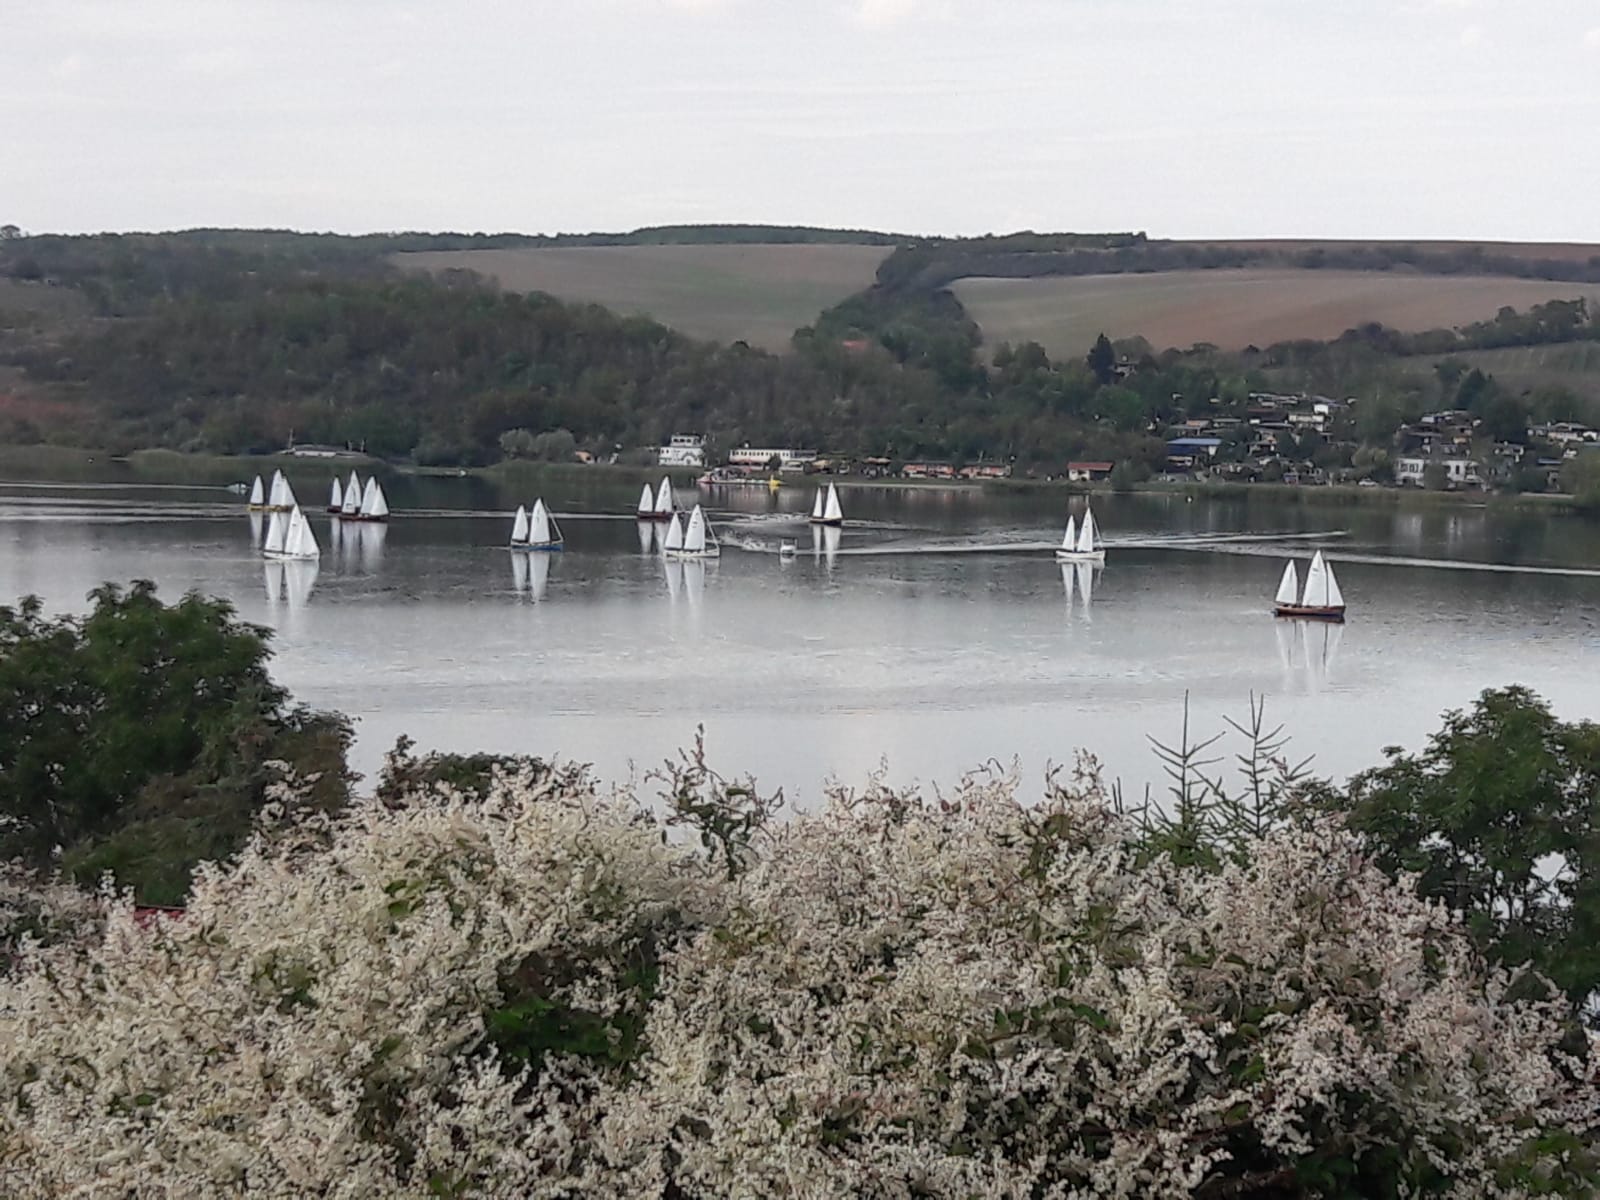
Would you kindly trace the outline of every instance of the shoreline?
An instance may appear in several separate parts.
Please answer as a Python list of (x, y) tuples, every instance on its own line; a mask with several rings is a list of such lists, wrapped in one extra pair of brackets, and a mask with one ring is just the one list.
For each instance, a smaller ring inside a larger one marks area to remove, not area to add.
[[(287, 454), (225, 456), (187, 453), (168, 449), (142, 449), (118, 456), (99, 449), (40, 444), (0, 446), (0, 482), (140, 482), (225, 488), (279, 468), (296, 481), (354, 470), (386, 477), (474, 478), (494, 483), (513, 483), (520, 479), (556, 476), (644, 484), (668, 475), (675, 487), (694, 486), (702, 469), (616, 464), (553, 463), (510, 460), (480, 468), (398, 466), (358, 452), (323, 459)], [(780, 476), (782, 489), (807, 489), (829, 482), (851, 490), (922, 490), (963, 492), (998, 497), (1048, 493), (1082, 496), (1125, 494), (1265, 503), (1351, 506), (1511, 508), (1554, 515), (1584, 515), (1569, 494), (1431, 491), (1412, 488), (1189, 481), (1145, 481), (1119, 493), (1105, 484), (1088, 484), (1066, 480), (1018, 479), (984, 480), (893, 478), (830, 474)]]

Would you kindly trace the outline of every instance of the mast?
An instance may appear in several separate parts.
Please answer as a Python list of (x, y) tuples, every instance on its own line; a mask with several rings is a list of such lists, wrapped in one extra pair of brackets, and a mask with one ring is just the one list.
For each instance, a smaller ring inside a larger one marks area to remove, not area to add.
[(1277, 605), (1293, 606), (1296, 602), (1298, 594), (1298, 579), (1295, 564), (1291, 559), (1286, 565), (1274, 600)]
[(275, 509), (270, 516), (266, 535), (263, 547), (264, 552), (269, 555), (281, 554), (285, 549), (286, 523), (283, 513)]
[(541, 546), (552, 542), (548, 512), (541, 498), (536, 500), (529, 520), (528, 541), (530, 545)]
[(1079, 531), (1076, 549), (1078, 553), (1089, 554), (1095, 551), (1096, 530), (1091, 508), (1086, 505), (1085, 517)]
[(696, 505), (690, 516), (687, 529), (684, 535), (682, 549), (685, 554), (702, 554), (706, 548), (706, 528), (704, 515), (700, 506)]
[(1302, 605), (1309, 608), (1321, 608), (1329, 606), (1328, 572), (1321, 551), (1317, 551), (1308, 570), (1302, 600)]

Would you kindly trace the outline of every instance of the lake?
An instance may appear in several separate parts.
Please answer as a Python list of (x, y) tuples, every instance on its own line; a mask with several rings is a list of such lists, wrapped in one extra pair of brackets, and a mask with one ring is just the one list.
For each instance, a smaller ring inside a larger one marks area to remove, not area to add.
[[(275, 629), (273, 673), (303, 702), (357, 718), (356, 768), (370, 773), (402, 732), (425, 748), (524, 752), (593, 762), (608, 779), (645, 771), (689, 744), (702, 724), (712, 765), (807, 801), (830, 775), (857, 784), (882, 762), (893, 780), (949, 783), (988, 760), (1019, 761), (1027, 786), (1085, 747), (1134, 790), (1160, 777), (1145, 738), (1177, 739), (1188, 695), (1192, 732), (1217, 733), (1258, 694), (1320, 773), (1341, 777), (1378, 761), (1384, 745), (1420, 746), (1445, 709), (1469, 704), (1482, 688), (1516, 682), (1534, 687), (1568, 719), (1599, 714), (1600, 527), (1578, 518), (1449, 504), (1416, 508), (1197, 500), (1154, 494), (1096, 497), (1095, 510), (1109, 549), (1103, 570), (1063, 569), (1050, 555), (1067, 512), (1061, 495), (998, 496), (942, 488), (845, 489), (846, 527), (833, 544), (813, 544), (808, 487), (703, 491), (725, 552), (707, 565), (666, 564), (631, 514), (638, 487), (609, 485), (569, 478), (545, 494), (567, 538), (563, 554), (527, 556), (506, 551), (511, 508), (534, 497), (499, 494), (481, 479), (395, 480), (389, 526), (339, 526), (317, 511), (311, 520), (323, 552), (319, 564), (263, 564), (259, 518), (246, 515), (243, 498), (216, 488), (0, 483), (0, 603), (37, 592), (52, 610), (79, 610), (99, 582), (152, 578), (169, 600), (189, 588), (231, 599), (243, 617)], [(1351, 617), (1343, 629), (1274, 620), (1269, 605), (1286, 555), (1304, 561), (1320, 546), (1336, 565)], [(313, 470), (299, 493), (320, 507), (326, 482)], [(799, 545), (793, 561), (776, 553), (783, 539)], [(1234, 734), (1218, 750), (1243, 749)]]

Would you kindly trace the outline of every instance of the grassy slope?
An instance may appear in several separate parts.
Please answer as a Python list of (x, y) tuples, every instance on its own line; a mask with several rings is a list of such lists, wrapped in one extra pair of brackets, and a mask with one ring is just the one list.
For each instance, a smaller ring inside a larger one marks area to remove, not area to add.
[(1054, 355), (1082, 354), (1101, 331), (1114, 338), (1143, 334), (1157, 348), (1209, 342), (1230, 350), (1297, 338), (1331, 338), (1360, 323), (1375, 320), (1398, 329), (1415, 331), (1491, 318), (1502, 305), (1524, 308), (1547, 300), (1600, 292), (1600, 285), (1484, 277), (1410, 275), (1401, 273), (1268, 269), (1250, 269), (1029, 279), (964, 279), (953, 287), (990, 342), (1036, 340)]
[(422, 252), (394, 256), (400, 266), (430, 270), (467, 269), (499, 280), (509, 290), (547, 292), (564, 300), (600, 303), (619, 312), (648, 315), (687, 334), (726, 342), (739, 339), (776, 351), (786, 347), (795, 328), (811, 323), (822, 310), (870, 285), (888, 247), (856, 245), (753, 245), (657, 245), (577, 247), (546, 249)]
[[(1579, 395), (1600, 402), (1600, 342), (1575, 342), (1562, 344), (1469, 351), (1454, 356), (1490, 374), (1514, 391), (1529, 391), (1548, 386), (1564, 387)], [(1417, 357), (1401, 360), (1402, 365), (1412, 373), (1432, 376), (1438, 357)]]

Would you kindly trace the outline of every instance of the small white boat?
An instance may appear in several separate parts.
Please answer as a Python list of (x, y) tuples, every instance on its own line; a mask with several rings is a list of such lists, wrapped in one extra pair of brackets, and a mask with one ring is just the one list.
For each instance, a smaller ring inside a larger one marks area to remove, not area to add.
[(665, 521), (674, 515), (676, 508), (670, 477), (663, 476), (655, 497), (651, 515), (652, 519)]
[(363, 493), (363, 489), (359, 477), (353, 470), (344, 489), (340, 513), (342, 517), (353, 519), (359, 515)]
[(791, 560), (797, 558), (797, 546), (795, 542), (786, 540), (780, 543), (779, 552), (780, 560)]
[(308, 521), (297, 505), (286, 518), (281, 512), (274, 511), (268, 529), (263, 551), (268, 558), (290, 560), (305, 560), (320, 558), (320, 548)]
[(810, 521), (818, 525), (838, 527), (843, 526), (843, 515), (836, 485), (830, 483), (826, 490), (818, 488), (814, 499)]
[(641, 493), (636, 512), (637, 519), (641, 521), (655, 520), (654, 498), (649, 484), (643, 484)]
[(533, 551), (559, 551), (563, 549), (564, 538), (541, 498), (536, 500), (528, 519), (527, 540), (523, 548)]
[(248, 510), (260, 512), (267, 510), (266, 493), (261, 477), (256, 475), (250, 489), (248, 499)]
[(1345, 614), (1345, 605), (1341, 590), (1332, 569), (1319, 549), (1315, 554), (1308, 570), (1303, 591), (1299, 591), (1295, 564), (1292, 560), (1286, 564), (1274, 601), (1274, 616), (1343, 622)]
[(528, 512), (524, 506), (519, 505), (515, 513), (510, 540), (510, 546), (514, 549), (526, 548), (528, 543), (528, 531), (529, 527)]
[(675, 549), (671, 547), (671, 535), (674, 530), (669, 530), (668, 554), (679, 559), (706, 559), (720, 557), (720, 547), (700, 505), (696, 505), (692, 511), (683, 533), (681, 545)]
[(337, 514), (342, 511), (343, 501), (343, 491), (340, 480), (336, 477), (332, 481), (330, 496), (327, 511), (331, 514)]
[(1105, 551), (1100, 541), (1091, 508), (1087, 506), (1083, 521), (1074, 534), (1071, 516), (1061, 547), (1056, 550), (1057, 561), (1098, 564), (1105, 562)]

